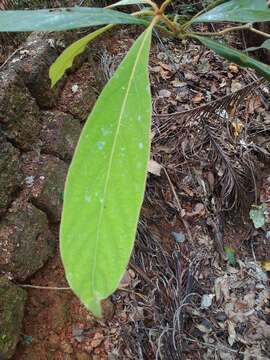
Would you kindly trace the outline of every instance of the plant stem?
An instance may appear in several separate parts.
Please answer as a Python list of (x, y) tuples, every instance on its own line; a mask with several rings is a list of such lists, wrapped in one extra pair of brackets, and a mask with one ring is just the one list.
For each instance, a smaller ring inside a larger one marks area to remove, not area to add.
[(158, 30), (165, 35), (170, 38), (175, 38), (175, 33), (173, 33), (173, 32), (169, 30), (165, 27), (161, 25), (156, 25), (155, 28), (156, 29)]
[(135, 12), (130, 15), (134, 16), (154, 16), (154, 12), (150, 10), (140, 10), (142, 11)]
[(247, 30), (249, 30), (258, 34), (265, 37), (270, 38), (270, 34), (263, 32), (259, 30), (255, 29), (251, 23), (247, 23), (247, 24), (227, 28), (223, 30), (216, 32), (193, 32), (187, 33), (187, 36), (193, 35), (206, 36), (222, 36), (232, 31)]
[(156, 3), (151, 0), (145, 0), (145, 2), (151, 6), (156, 13), (157, 11), (158, 13), (159, 9)]
[(223, 35), (232, 31), (237, 31), (247, 29), (251, 29), (250, 26), (250, 24), (246, 24), (244, 25), (237, 26), (233, 27), (230, 27), (220, 31), (216, 32), (191, 32), (187, 33), (187, 36), (197, 35), (202, 36), (223, 36)]
[(71, 291), (71, 288), (69, 287), (55, 287), (45, 286), (41, 286), (26, 284), (18, 284), (18, 286), (25, 288), (39, 289), (44, 290), (57, 290), (64, 291), (62, 290), (67, 291), (65, 290)]
[(161, 20), (165, 23), (170, 30), (176, 35), (178, 34), (180, 29), (179, 28), (177, 24), (169, 20), (169, 19), (166, 15), (162, 14), (161, 16)]
[(183, 23), (182, 28), (183, 30), (187, 28), (191, 25), (194, 20), (202, 14), (208, 11), (222, 3), (226, 1), (224, 0), (217, 0), (210, 4), (199, 12), (188, 21), (184, 24)]
[(270, 38), (270, 34), (264, 32), (257, 29), (252, 26), (252, 24), (250, 24), (249, 30), (260, 35), (264, 37)]
[(163, 14), (164, 12), (167, 7), (172, 1), (173, 0), (165, 0), (162, 4), (160, 8), (160, 10)]

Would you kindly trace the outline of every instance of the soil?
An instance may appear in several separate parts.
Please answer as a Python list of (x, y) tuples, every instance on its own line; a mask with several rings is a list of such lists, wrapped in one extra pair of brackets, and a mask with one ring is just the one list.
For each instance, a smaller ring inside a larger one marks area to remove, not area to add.
[[(257, 79), (255, 74), (225, 62), (209, 51), (195, 44), (178, 43), (167, 40), (161, 42), (155, 36), (150, 65), (153, 100), (153, 134), (152, 159), (163, 166), (160, 176), (149, 173), (146, 194), (139, 224), (135, 248), (127, 271), (118, 290), (103, 303), (104, 317), (97, 321), (80, 303), (67, 287), (57, 243), (55, 253), (40, 270), (28, 279), (26, 288), (28, 295), (21, 339), (13, 359), (18, 360), (156, 359), (270, 359), (269, 341), (270, 335), (269, 279), (263, 264), (270, 261), (269, 226), (267, 220), (263, 228), (255, 229), (246, 210), (238, 207), (233, 210), (226, 209), (220, 167), (214, 158), (210, 156), (211, 146), (200, 143), (202, 131), (198, 120), (194, 114), (186, 120), (190, 122), (187, 135), (180, 120), (185, 119), (184, 112), (225, 96)], [(87, 60), (72, 73), (61, 89), (57, 103), (49, 111), (60, 111), (73, 117), (79, 125), (83, 123), (104, 81), (108, 79), (137, 35), (137, 30), (130, 31), (125, 29), (112, 33), (92, 45), (91, 60)], [(269, 86), (264, 84), (253, 92), (253, 103), (247, 95), (242, 100), (237, 115), (242, 124), (243, 116), (249, 116), (244, 125), (250, 135), (242, 141), (253, 141), (258, 147), (263, 144), (269, 128), (269, 101), (264, 94), (269, 94)], [(264, 204), (269, 212), (270, 186), (269, 160), (266, 146), (263, 157), (256, 154), (252, 158), (258, 169), (256, 176), (258, 205)], [(42, 199), (42, 210), (48, 215), (50, 230), (57, 239), (60, 213), (47, 211), (52, 208), (49, 196)], [(70, 159), (71, 148), (59, 153), (61, 147), (49, 148), (46, 142), (42, 156), (53, 156), (67, 164)], [(232, 160), (240, 159), (237, 166), (243, 166), (239, 152), (240, 137), (235, 136)], [(199, 143), (199, 153), (188, 148), (181, 133), (196, 147)], [(93, 78), (93, 64), (97, 64), (104, 77)], [(251, 125), (255, 123), (265, 129), (259, 136)], [(219, 118), (219, 128), (224, 130), (225, 143), (228, 136), (226, 127)], [(248, 201), (248, 208), (257, 201), (252, 192)], [(35, 159), (36, 153), (25, 145), (27, 154)], [(74, 91), (73, 84), (79, 86), (81, 99)], [(94, 89), (89, 98), (89, 86)], [(36, 175), (42, 176), (38, 167)], [(229, 249), (232, 259), (228, 254), (224, 249)]]

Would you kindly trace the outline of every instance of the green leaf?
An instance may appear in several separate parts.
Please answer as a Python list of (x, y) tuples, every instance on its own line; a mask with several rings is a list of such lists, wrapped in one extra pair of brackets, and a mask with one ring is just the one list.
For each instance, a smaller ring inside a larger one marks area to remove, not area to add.
[(143, 199), (150, 151), (151, 97), (148, 70), (148, 63), (152, 30), (152, 25), (138, 38), (117, 70), (102, 92), (85, 125), (74, 155), (69, 171), (65, 188), (63, 213), (60, 231), (61, 246), (61, 252), (67, 279), (71, 287), (86, 306), (90, 310), (97, 316), (101, 315), (100, 301), (106, 298), (116, 290), (127, 266), (133, 246), (139, 214)]
[(114, 10), (99, 8), (75, 7), (71, 8), (62, 8), (52, 9), (36, 10), (0, 11), (0, 32), (11, 32), (46, 31), (59, 31), (78, 28), (101, 25), (108, 24), (145, 24), (145, 21), (139, 19), (131, 15)]
[(76, 56), (83, 53), (88, 43), (106, 31), (110, 29), (113, 25), (108, 25), (95, 31), (89, 34), (77, 41), (73, 43), (67, 48), (63, 52), (55, 61), (51, 66), (49, 70), (49, 74), (51, 81), (52, 88), (62, 77), (67, 69), (71, 67)]
[(197, 36), (192, 36), (200, 41), (200, 42), (214, 51), (219, 55), (243, 67), (247, 67), (255, 69), (259, 73), (268, 80), (270, 80), (270, 66), (258, 61), (239, 51), (235, 49), (229, 47), (217, 41), (211, 39), (207, 37)]
[(270, 10), (267, 5), (267, 0), (232, 0), (222, 4), (203, 14), (194, 19), (193, 22), (212, 22), (210, 23), (219, 22), (241, 22), (245, 23), (254, 22), (263, 22), (270, 21)]
[(236, 265), (236, 252), (233, 248), (226, 246), (225, 245), (224, 250), (228, 260), (228, 262), (231, 266), (235, 267)]
[(147, 1), (145, 0), (121, 0), (123, 1), (118, 1), (118, 2), (113, 4), (107, 7), (110, 8), (118, 6), (124, 6), (129, 5), (140, 4), (147, 3)]
[(250, 218), (253, 222), (254, 226), (256, 229), (260, 228), (264, 226), (266, 222), (265, 210), (266, 210), (264, 205), (260, 205), (262, 206), (253, 206), (249, 213)]
[(246, 52), (249, 52), (258, 50), (264, 48), (268, 50), (270, 50), (270, 39), (266, 40), (259, 46), (257, 47), (251, 47), (244, 50), (242, 51)]

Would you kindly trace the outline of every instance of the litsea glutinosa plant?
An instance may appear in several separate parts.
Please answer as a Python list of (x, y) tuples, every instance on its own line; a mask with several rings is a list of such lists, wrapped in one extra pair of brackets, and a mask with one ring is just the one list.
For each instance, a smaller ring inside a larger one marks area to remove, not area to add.
[[(122, 0), (107, 8), (78, 7), (54, 9), (11, 11), (0, 11), (0, 32), (59, 31), (92, 26), (103, 26), (70, 45), (51, 66), (49, 74), (53, 86), (59, 81), (67, 69), (71, 67), (76, 56), (83, 52), (89, 43), (116, 25), (127, 24), (141, 26), (142, 30), (116, 71), (103, 90), (85, 124), (70, 165), (65, 187), (63, 210), (60, 229), (60, 247), (67, 280), (71, 288), (94, 315), (101, 316), (101, 302), (116, 290), (127, 266), (133, 247), (139, 215), (143, 200), (150, 152), (151, 96), (148, 69), (148, 62), (153, 29), (159, 32), (161, 36), (166, 36), (198, 42), (211, 49), (219, 55), (243, 67), (250, 67), (266, 78), (270, 80), (270, 70), (269, 66), (256, 60), (244, 53), (230, 47), (220, 40), (226, 33), (245, 29), (259, 33), (266, 38), (270, 38), (269, 34), (260, 31), (253, 27), (254, 22), (265, 22), (270, 20), (270, 11), (265, 0), (248, 0), (214, 1), (203, 10), (184, 23), (178, 22), (179, 17), (165, 14), (172, 0), (167, 0), (159, 7), (153, 0)], [(224, 28), (217, 32), (194, 32), (194, 24), (221, 22)], [(141, 3), (140, 11), (132, 14), (128, 14), (114, 9)], [(239, 23), (230, 28), (225, 22)], [(266, 47), (267, 41), (261, 45)]]

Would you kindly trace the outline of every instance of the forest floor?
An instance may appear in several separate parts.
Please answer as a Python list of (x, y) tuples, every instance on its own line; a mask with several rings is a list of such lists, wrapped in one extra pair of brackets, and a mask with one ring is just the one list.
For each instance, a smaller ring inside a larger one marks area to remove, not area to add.
[[(98, 320), (93, 318), (70, 291), (29, 288), (22, 338), (13, 360), (61, 360), (166, 359), (220, 359), (224, 360), (243, 359), (270, 359), (270, 309), (269, 278), (266, 272), (270, 270), (270, 229), (267, 215), (270, 211), (270, 166), (267, 139), (270, 130), (269, 101), (269, 88), (266, 84), (244, 88), (258, 78), (253, 73), (223, 60), (208, 50), (194, 43), (176, 42), (155, 37), (150, 63), (150, 72), (153, 98), (152, 161), (149, 171), (146, 194), (138, 229), (136, 244), (129, 267), (118, 289), (104, 304), (104, 319)], [(99, 62), (108, 79), (137, 35), (126, 29), (113, 32), (91, 45), (100, 53)], [(59, 288), (67, 286), (58, 250), (54, 257), (28, 281), (28, 285)], [(245, 88), (236, 110), (229, 107), (232, 101), (220, 102), (219, 113), (215, 112), (213, 118), (202, 108), (200, 113), (186, 112), (234, 93)], [(67, 102), (74, 96), (73, 85), (82, 86), (92, 65), (85, 64), (70, 76), (63, 90)], [(256, 230), (249, 216), (249, 211), (252, 204), (261, 224)], [(209, 128), (210, 124), (220, 140), (217, 154)], [(60, 100), (58, 106), (62, 111), (65, 107), (65, 101)], [(256, 187), (256, 194), (249, 189)]]

